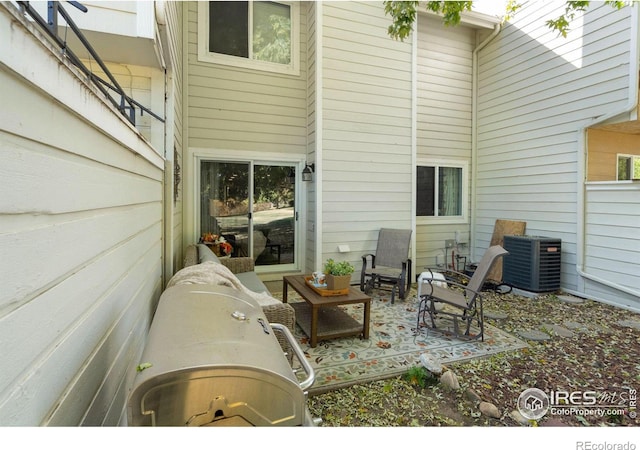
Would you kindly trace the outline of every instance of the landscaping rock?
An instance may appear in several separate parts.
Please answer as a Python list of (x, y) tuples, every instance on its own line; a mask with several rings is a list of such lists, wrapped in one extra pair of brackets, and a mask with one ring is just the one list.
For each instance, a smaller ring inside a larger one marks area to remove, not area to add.
[(509, 415), (514, 421), (523, 426), (530, 426), (530, 424), (529, 420), (522, 415), (518, 410), (514, 410), (509, 413)]
[(421, 363), (427, 370), (436, 375), (440, 375), (443, 371), (443, 367), (439, 360), (432, 356), (426, 353), (422, 353), (419, 358)]
[(479, 405), (479, 409), (482, 414), (488, 417), (499, 419), (501, 415), (497, 407), (491, 403), (485, 401), (481, 401)]
[(474, 404), (479, 404), (482, 400), (481, 396), (475, 391), (473, 389), (469, 388), (465, 391), (465, 397)]
[(440, 382), (445, 386), (449, 388), (449, 389), (456, 390), (460, 389), (458, 378), (450, 369), (442, 374), (440, 378)]
[(539, 426), (544, 427), (563, 427), (568, 425), (560, 418), (555, 417), (551, 417), (546, 420), (542, 421), (539, 425)]

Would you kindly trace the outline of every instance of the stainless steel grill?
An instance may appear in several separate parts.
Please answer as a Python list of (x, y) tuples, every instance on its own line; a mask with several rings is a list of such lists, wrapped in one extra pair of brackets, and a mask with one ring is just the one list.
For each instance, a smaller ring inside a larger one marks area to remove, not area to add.
[[(128, 418), (130, 426), (273, 426), (310, 426), (315, 424), (307, 409), (307, 389), (313, 384), (315, 375), (288, 329), (284, 326), (268, 323), (261, 308), (255, 300), (235, 290), (219, 286), (199, 285), (178, 285), (167, 289), (161, 296), (143, 353), (140, 368), (147, 367), (137, 374), (128, 402)], [(301, 367), (302, 371), (294, 370), (277, 339), (276, 333), (284, 333), (294, 353), (294, 367)]]

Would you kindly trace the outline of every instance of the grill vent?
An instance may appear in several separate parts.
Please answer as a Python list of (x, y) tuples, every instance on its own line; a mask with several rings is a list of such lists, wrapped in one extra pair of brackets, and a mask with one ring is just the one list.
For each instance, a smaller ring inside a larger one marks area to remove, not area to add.
[(503, 282), (517, 288), (535, 292), (549, 292), (560, 289), (561, 267), (561, 239), (536, 236), (504, 236), (504, 248), (510, 253), (504, 257), (503, 268)]

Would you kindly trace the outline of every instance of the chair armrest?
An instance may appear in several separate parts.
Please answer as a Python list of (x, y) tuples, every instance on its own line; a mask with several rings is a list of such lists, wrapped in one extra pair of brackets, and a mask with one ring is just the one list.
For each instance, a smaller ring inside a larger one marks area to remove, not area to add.
[[(446, 279), (447, 288), (439, 288), (441, 289), (458, 288), (462, 291), (461, 293), (468, 303), (474, 298), (482, 302), (482, 293), (479, 291), (475, 291), (463, 284), (453, 281)], [(431, 289), (430, 293), (426, 294), (429, 298), (437, 303), (438, 302), (450, 304), (457, 306), (453, 303), (449, 303), (446, 299), (442, 299), (436, 296), (433, 296), (433, 289), (432, 282), (442, 282), (442, 280), (432, 279), (428, 279), (424, 281), (430, 285)]]
[(406, 278), (407, 288), (410, 289), (412, 282), (412, 262), (411, 258), (408, 258), (408, 259), (402, 262), (402, 267), (403, 273), (407, 274), (406, 275)]
[(470, 276), (462, 272), (457, 271), (452, 269), (445, 268), (441, 268), (425, 268), (422, 272), (428, 272), (433, 273), (435, 272), (443, 274), (448, 281), (452, 276), (456, 276), (464, 280), (468, 281), (472, 278)]
[(295, 330), (295, 310), (289, 303), (282, 303), (280, 304), (275, 304), (261, 307), (267, 319), (271, 323), (279, 323), (286, 326), (293, 333)]
[(249, 257), (234, 257), (230, 258), (226, 258), (220, 259), (220, 263), (227, 267), (232, 273), (237, 274), (235, 273), (249, 272), (253, 271), (255, 266), (255, 262), (253, 258)]
[(366, 254), (362, 256), (363, 265), (363, 269), (367, 267), (367, 262), (370, 261), (371, 261), (371, 266), (369, 267), (375, 267), (375, 255), (373, 254)]

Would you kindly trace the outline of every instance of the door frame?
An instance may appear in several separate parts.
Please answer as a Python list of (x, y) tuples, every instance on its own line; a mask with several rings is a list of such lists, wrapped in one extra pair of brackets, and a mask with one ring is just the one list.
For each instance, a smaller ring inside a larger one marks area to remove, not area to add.
[(263, 152), (223, 149), (189, 148), (191, 155), (189, 169), (191, 182), (184, 184), (185, 190), (183, 202), (184, 208), (184, 224), (185, 246), (196, 243), (199, 237), (198, 233), (200, 212), (199, 192), (200, 186), (200, 163), (204, 160), (212, 160), (256, 164), (287, 164), (295, 167), (296, 177), (295, 193), (296, 231), (295, 254), (293, 267), (288, 264), (286, 269), (279, 265), (267, 265), (255, 267), (256, 272), (265, 275), (274, 274), (273, 280), (277, 280), (282, 272), (295, 273), (303, 271), (305, 266), (306, 240), (306, 217), (307, 191), (304, 187), (300, 175), (305, 166), (306, 156), (274, 152)]

